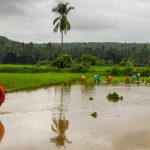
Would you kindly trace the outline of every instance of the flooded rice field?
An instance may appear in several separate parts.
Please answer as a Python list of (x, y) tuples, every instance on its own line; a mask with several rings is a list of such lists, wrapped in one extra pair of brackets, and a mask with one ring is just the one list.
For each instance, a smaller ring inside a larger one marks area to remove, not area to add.
[[(1, 113), (0, 118), (0, 150), (55, 150), (59, 149), (72, 150), (150, 150), (150, 87), (146, 86), (135, 86), (137, 85), (128, 86), (124, 85), (120, 86), (94, 86), (75, 85), (71, 86), (56, 86), (48, 88), (44, 88), (28, 92), (19, 92), (7, 94), (7, 98), (0, 110)], [(123, 97), (123, 101), (113, 102), (108, 101), (106, 97), (111, 92), (116, 92)], [(97, 116), (93, 117), (90, 115), (96, 111)]]

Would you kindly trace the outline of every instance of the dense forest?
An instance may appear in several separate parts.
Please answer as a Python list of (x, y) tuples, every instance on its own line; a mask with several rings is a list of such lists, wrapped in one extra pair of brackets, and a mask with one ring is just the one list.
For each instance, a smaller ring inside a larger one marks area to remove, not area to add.
[[(89, 54), (97, 57), (100, 63), (100, 64), (104, 65), (123, 64), (123, 62), (128, 60), (132, 60), (136, 66), (150, 66), (150, 44), (148, 43), (122, 43), (106, 42), (100, 43), (102, 42), (92, 42), (88, 43), (65, 43), (64, 46), (64, 51), (71, 56), (74, 61), (78, 62), (82, 61), (83, 57), (82, 56), (86, 54)], [(61, 55), (61, 48), (60, 44), (56, 43), (46, 43), (42, 44), (30, 43), (23, 43), (10, 40), (5, 37), (1, 36), (0, 37), (0, 63), (7, 64), (47, 64), (52, 62), (58, 57)]]

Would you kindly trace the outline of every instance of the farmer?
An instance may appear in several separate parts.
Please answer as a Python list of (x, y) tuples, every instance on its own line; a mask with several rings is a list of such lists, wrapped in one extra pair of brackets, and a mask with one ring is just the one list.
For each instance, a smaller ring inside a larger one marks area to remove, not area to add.
[(137, 79), (139, 82), (140, 75), (139, 71), (137, 74)]
[(94, 81), (99, 83), (100, 79), (100, 77), (97, 73), (95, 76), (94, 74)]
[(137, 80), (137, 78), (135, 74), (133, 74), (131, 78), (132, 82), (133, 81)]
[(81, 83), (82, 82), (85, 82), (86, 76), (84, 75), (83, 74), (80, 78)]
[(113, 80), (112, 76), (108, 76), (107, 80), (109, 81), (107, 82), (112, 82), (112, 78)]
[(5, 93), (3, 88), (1, 84), (0, 85), (0, 106), (1, 106), (5, 99)]
[(124, 79), (124, 81), (126, 84), (130, 83), (130, 76), (126, 76)]

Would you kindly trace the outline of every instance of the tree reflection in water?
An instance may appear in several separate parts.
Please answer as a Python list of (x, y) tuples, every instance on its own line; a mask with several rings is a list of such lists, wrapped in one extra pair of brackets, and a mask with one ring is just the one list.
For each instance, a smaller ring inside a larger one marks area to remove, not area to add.
[(66, 134), (66, 130), (68, 129), (69, 125), (69, 120), (67, 120), (64, 113), (63, 98), (63, 86), (61, 89), (61, 95), (60, 106), (59, 110), (60, 112), (57, 120), (56, 117), (53, 119), (53, 125), (51, 127), (52, 131), (53, 131), (58, 135), (54, 136), (56, 137), (50, 138), (51, 142), (55, 143), (57, 147), (58, 146), (65, 146), (65, 143), (73, 143), (67, 139)]
[(1, 142), (5, 132), (5, 130), (4, 126), (0, 120), (0, 144)]

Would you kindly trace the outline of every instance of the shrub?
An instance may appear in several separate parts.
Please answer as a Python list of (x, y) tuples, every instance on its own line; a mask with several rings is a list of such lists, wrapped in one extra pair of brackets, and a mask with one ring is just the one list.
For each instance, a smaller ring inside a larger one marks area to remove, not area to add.
[(50, 64), (49, 60), (40, 60), (42, 61), (38, 61), (36, 65), (46, 65)]
[(88, 63), (91, 65), (96, 65), (96, 64), (98, 60), (99, 59), (95, 56), (88, 54), (86, 54), (82, 56), (82, 58), (83, 62)]
[(87, 63), (83, 62), (84, 63), (74, 64), (74, 66), (72, 68), (72, 72), (74, 72), (81, 73), (79, 72), (83, 73), (88, 71), (90, 67), (91, 66)]
[(112, 69), (111, 74), (114, 75), (122, 75), (122, 71), (119, 67), (115, 67), (113, 68)]
[(113, 65), (114, 63), (112, 59), (108, 60), (107, 61), (107, 65)]
[(54, 67), (61, 68), (70, 68), (73, 64), (73, 62), (70, 55), (66, 54), (63, 55), (59, 57), (53, 62), (52, 63), (53, 68)]
[(133, 67), (135, 64), (134, 60), (132, 60), (131, 58), (129, 59), (125, 62), (125, 66), (128, 67)]
[(143, 69), (139, 71), (141, 75), (142, 76), (149, 77), (150, 75), (150, 69), (146, 68), (147, 69)]
[(134, 72), (133, 68), (131, 67), (127, 67), (123, 69), (123, 75), (132, 75)]

